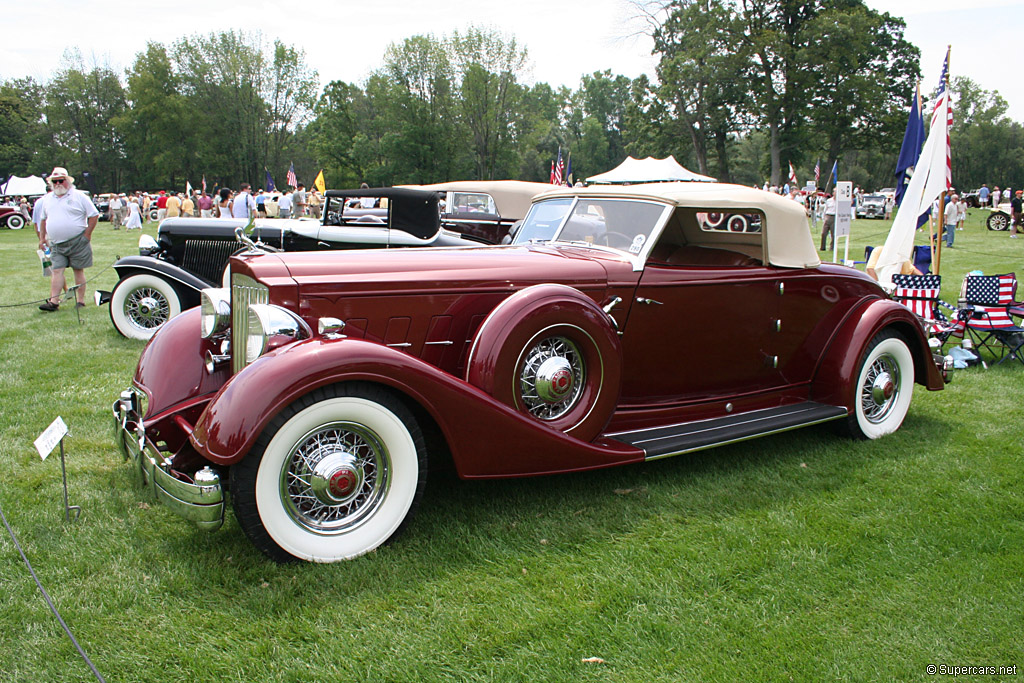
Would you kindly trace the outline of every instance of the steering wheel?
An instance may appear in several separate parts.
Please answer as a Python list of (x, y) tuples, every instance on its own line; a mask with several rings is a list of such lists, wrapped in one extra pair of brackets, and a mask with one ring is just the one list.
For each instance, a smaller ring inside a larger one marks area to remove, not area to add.
[[(595, 237), (595, 243), (602, 243), (607, 246), (624, 250), (628, 250), (632, 244), (634, 239), (620, 232), (612, 231), (606, 231)], [(621, 241), (621, 245), (613, 244), (611, 238), (615, 238), (615, 241)]]

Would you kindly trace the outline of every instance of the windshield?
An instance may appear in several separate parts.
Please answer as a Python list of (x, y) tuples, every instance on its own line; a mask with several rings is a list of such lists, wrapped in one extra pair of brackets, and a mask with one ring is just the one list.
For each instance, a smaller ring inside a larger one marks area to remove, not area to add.
[(576, 198), (558, 198), (534, 203), (515, 239), (515, 244), (524, 244), (533, 241), (547, 241), (552, 240), (578, 242), (612, 247), (638, 255), (659, 224), (668, 207), (658, 203), (636, 200), (580, 197)]

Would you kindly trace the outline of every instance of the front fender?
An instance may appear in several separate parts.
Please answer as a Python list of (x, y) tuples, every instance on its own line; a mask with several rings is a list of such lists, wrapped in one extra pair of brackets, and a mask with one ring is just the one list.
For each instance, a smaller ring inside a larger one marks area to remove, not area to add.
[(264, 356), (235, 375), (212, 400), (199, 419), (191, 436), (192, 446), (209, 461), (227, 466), (242, 460), (271, 419), (299, 397), (326, 385), (349, 381), (366, 381), (388, 386), (419, 404), (436, 422), (446, 440), (458, 473), (464, 478), (524, 476), (587, 469), (641, 461), (644, 453), (632, 447), (613, 441), (584, 442), (547, 427), (505, 405), (458, 378), (403, 352), (360, 339), (327, 340), (318, 338), (299, 342)]
[(137, 272), (148, 272), (156, 274), (198, 294), (202, 289), (221, 286), (206, 281), (179, 267), (157, 258), (146, 256), (130, 256), (119, 259), (113, 266), (121, 280)]
[(844, 405), (851, 409), (857, 372), (866, 347), (878, 332), (887, 327), (892, 327), (904, 337), (914, 358), (915, 372), (915, 381), (933, 391), (943, 389), (944, 383), (940, 370), (933, 360), (932, 353), (920, 324), (911, 311), (904, 306), (890, 299), (867, 299), (858, 307), (852, 310), (832, 339), (815, 374), (811, 394), (813, 400), (832, 405)]

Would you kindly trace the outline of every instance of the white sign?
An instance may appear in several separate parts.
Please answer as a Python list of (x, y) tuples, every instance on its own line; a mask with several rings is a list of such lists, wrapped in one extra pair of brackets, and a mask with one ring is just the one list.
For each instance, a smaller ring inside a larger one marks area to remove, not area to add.
[(836, 205), (835, 236), (849, 236), (852, 217), (852, 201), (853, 189), (851, 181), (841, 181), (836, 184)]
[(68, 432), (68, 428), (59, 415), (34, 442), (35, 447), (44, 461)]

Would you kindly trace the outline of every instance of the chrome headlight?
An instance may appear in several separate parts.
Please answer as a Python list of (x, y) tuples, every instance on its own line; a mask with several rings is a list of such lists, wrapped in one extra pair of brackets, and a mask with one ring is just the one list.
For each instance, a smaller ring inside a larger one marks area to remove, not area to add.
[(140, 254), (147, 255), (159, 250), (159, 245), (155, 238), (146, 234), (140, 235), (139, 246)]
[(289, 341), (308, 338), (312, 336), (311, 328), (291, 310), (268, 304), (253, 304), (249, 306), (248, 326), (245, 353), (246, 364), (253, 362), (271, 348)]
[(230, 290), (223, 288), (208, 288), (201, 291), (201, 336), (206, 339), (223, 332), (229, 327), (231, 320), (230, 297)]

